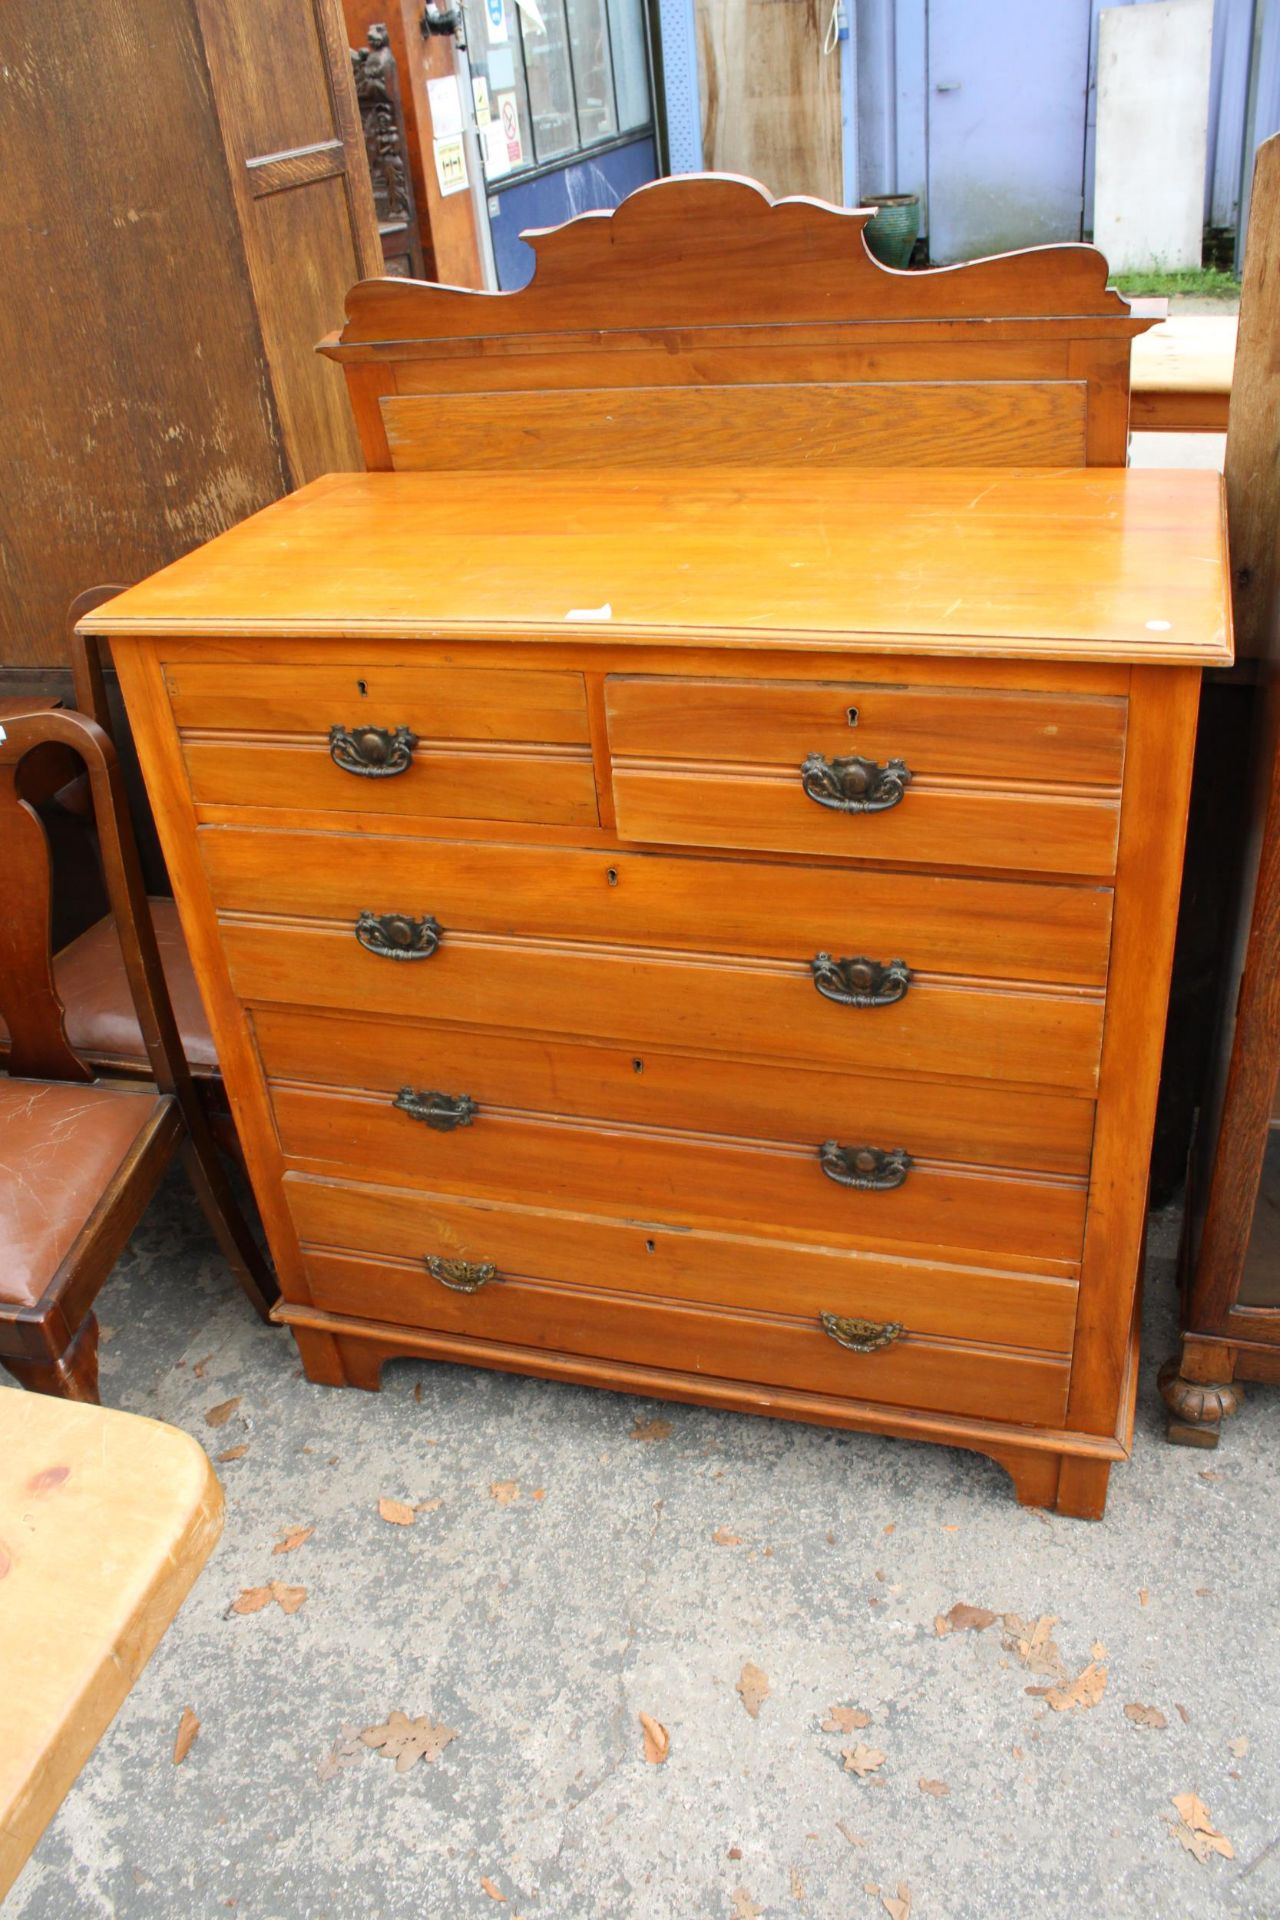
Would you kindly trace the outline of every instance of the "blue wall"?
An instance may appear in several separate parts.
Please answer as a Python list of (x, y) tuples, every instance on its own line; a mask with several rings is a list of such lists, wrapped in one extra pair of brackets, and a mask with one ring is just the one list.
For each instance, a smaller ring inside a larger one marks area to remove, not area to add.
[(504, 292), (522, 288), (532, 276), (536, 259), (532, 249), (519, 238), (521, 230), (559, 225), (585, 211), (615, 207), (627, 194), (657, 177), (656, 153), (652, 139), (648, 136), (513, 186), (504, 191), (490, 191), (490, 226), (499, 285)]

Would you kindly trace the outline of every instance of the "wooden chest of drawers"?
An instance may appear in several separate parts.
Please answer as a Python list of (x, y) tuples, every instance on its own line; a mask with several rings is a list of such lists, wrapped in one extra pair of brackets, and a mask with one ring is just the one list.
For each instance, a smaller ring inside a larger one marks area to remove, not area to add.
[(111, 641), (295, 1336), (312, 1379), (376, 1387), (386, 1357), (417, 1355), (966, 1446), (1001, 1460), (1024, 1500), (1097, 1515), (1130, 1431), (1145, 1191), (1201, 664), (1230, 657), (1217, 476), (1092, 470), (820, 471), (757, 467), (332, 476), (262, 514), (94, 616)]

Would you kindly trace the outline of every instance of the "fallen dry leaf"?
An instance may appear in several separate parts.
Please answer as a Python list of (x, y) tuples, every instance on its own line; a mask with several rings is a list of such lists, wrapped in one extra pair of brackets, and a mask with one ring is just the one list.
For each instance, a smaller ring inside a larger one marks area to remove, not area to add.
[(1139, 1590), (1138, 1598), (1140, 1606), (1145, 1608), (1149, 1603), (1149, 1589), (1143, 1588)]
[(501, 1505), (510, 1505), (519, 1498), (519, 1484), (513, 1481), (502, 1481), (490, 1484), (489, 1490), (492, 1497)]
[(403, 1526), (413, 1525), (415, 1520), (415, 1510), (412, 1506), (404, 1502), (386, 1497), (380, 1497), (378, 1503), (378, 1514), (386, 1523)]
[(651, 1765), (661, 1765), (668, 1757), (670, 1746), (670, 1738), (668, 1730), (664, 1725), (645, 1712), (640, 1712), (638, 1717), (643, 1730), (644, 1759)]
[(993, 1610), (968, 1605), (964, 1603), (955, 1603), (946, 1615), (939, 1615), (935, 1620), (935, 1630), (941, 1637), (951, 1632), (982, 1631), (994, 1624), (998, 1616)]
[(836, 1821), (835, 1825), (850, 1845), (860, 1848), (864, 1847), (868, 1844), (865, 1839), (853, 1833), (843, 1821)]
[(911, 1906), (911, 1896), (909, 1886), (905, 1883), (900, 1883), (898, 1887), (896, 1897), (882, 1892), (881, 1903), (891, 1920), (910, 1920)]
[(881, 1768), (886, 1758), (885, 1752), (860, 1743), (841, 1749), (844, 1766), (844, 1770), (853, 1772), (861, 1779)]
[(443, 1497), (435, 1497), (428, 1500), (418, 1502), (414, 1510), (419, 1513), (437, 1511), (443, 1504)]
[(173, 1753), (173, 1761), (175, 1765), (181, 1764), (187, 1756), (200, 1730), (201, 1723), (190, 1707), (186, 1706), (183, 1710), (177, 1730)]
[(342, 1769), (355, 1764), (366, 1756), (367, 1750), (361, 1738), (360, 1730), (350, 1723), (344, 1723), (340, 1738), (316, 1766), (317, 1778), (323, 1782), (333, 1778)]
[(719, 1546), (730, 1547), (743, 1544), (742, 1538), (722, 1526), (716, 1529), (712, 1535), (712, 1542)]
[(1106, 1660), (1108, 1656), (1106, 1647), (1103, 1643), (1096, 1641), (1090, 1647), (1091, 1658), (1095, 1661), (1100, 1662)]
[(241, 1396), (236, 1396), (206, 1410), (204, 1417), (206, 1422), (210, 1427), (217, 1428), (223, 1426), (241, 1404)]
[(433, 1763), (456, 1736), (456, 1731), (442, 1725), (437, 1726), (425, 1715), (411, 1719), (401, 1710), (393, 1710), (385, 1723), (361, 1730), (360, 1737), (366, 1746), (375, 1749), (382, 1757), (395, 1760), (397, 1773), (407, 1772), (420, 1758)]
[(765, 1673), (752, 1662), (746, 1662), (743, 1667), (736, 1687), (745, 1709), (752, 1718), (758, 1717), (760, 1707), (770, 1690), (769, 1682)]
[(483, 1875), (480, 1882), (481, 1887), (492, 1900), (506, 1904), (506, 1897), (489, 1877)]
[(542, 1501), (546, 1495), (546, 1488), (537, 1488), (530, 1491), (528, 1497), (533, 1501)]
[[(193, 1375), (198, 1378), (203, 1378), (209, 1362), (213, 1356), (211, 1352), (201, 1360), (193, 1364), (192, 1369)], [(98, 1335), (101, 1340), (101, 1327)]]
[(1175, 1701), (1175, 1708), (1184, 1724), (1191, 1725), (1191, 1717), (1186, 1707), (1181, 1703)]
[(1127, 1703), (1123, 1708), (1124, 1716), (1136, 1725), (1158, 1729), (1167, 1728), (1167, 1718), (1158, 1708), (1137, 1703)]
[(798, 1869), (793, 1864), (790, 1869), (790, 1885), (792, 1897), (797, 1903), (803, 1903), (806, 1898), (806, 1890), (804, 1882)]
[(1233, 1756), (1237, 1758), (1243, 1758), (1249, 1750), (1249, 1737), (1241, 1735), (1228, 1740), (1228, 1747)]
[(918, 1782), (919, 1789), (923, 1792), (936, 1798), (948, 1797), (949, 1793), (948, 1783), (921, 1777)]
[(1039, 1675), (1066, 1680), (1067, 1672), (1056, 1643), (1050, 1638), (1051, 1629), (1056, 1623), (1056, 1616), (1041, 1616), (1035, 1621), (1027, 1621), (1012, 1613), (1003, 1615), (1002, 1623), (1006, 1631), (1002, 1643), (1004, 1650), (1013, 1653), (1029, 1671)]
[(217, 1459), (219, 1463), (227, 1463), (244, 1457), (249, 1450), (247, 1443), (231, 1447), (219, 1453)]
[(738, 1886), (732, 1894), (734, 1920), (761, 1920), (764, 1910), (755, 1903), (747, 1889)]
[(672, 1423), (666, 1418), (658, 1417), (645, 1422), (637, 1422), (630, 1432), (630, 1438), (644, 1442), (657, 1442), (669, 1438), (672, 1432)]
[(238, 1614), (253, 1614), (276, 1602), (286, 1614), (295, 1613), (305, 1601), (308, 1592), (304, 1586), (290, 1586), (278, 1581), (273, 1581), (267, 1585), (243, 1590), (231, 1607), (232, 1612)]
[(274, 1545), (272, 1551), (277, 1555), (289, 1553), (296, 1550), (314, 1534), (314, 1526), (296, 1527), (288, 1529)]
[(1089, 1709), (1099, 1704), (1105, 1690), (1108, 1670), (1092, 1660), (1073, 1681), (1066, 1685), (1050, 1688), (1045, 1695), (1048, 1704), (1054, 1711), (1065, 1711), (1078, 1707)]
[(871, 1716), (862, 1710), (846, 1706), (831, 1706), (821, 1725), (822, 1731), (833, 1733), (847, 1733), (860, 1730), (871, 1724)]
[(1181, 1845), (1204, 1865), (1214, 1853), (1229, 1859), (1234, 1859), (1234, 1849), (1230, 1840), (1214, 1827), (1207, 1808), (1192, 1791), (1170, 1797), (1180, 1817), (1180, 1823), (1171, 1829)]

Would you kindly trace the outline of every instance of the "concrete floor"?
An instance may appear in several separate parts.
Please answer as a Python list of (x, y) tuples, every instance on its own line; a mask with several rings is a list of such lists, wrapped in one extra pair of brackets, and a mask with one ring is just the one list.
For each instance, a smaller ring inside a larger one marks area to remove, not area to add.
[[(1256, 1389), (1216, 1454), (1164, 1445), (1152, 1371), (1172, 1346), (1170, 1223), (1157, 1235), (1135, 1461), (1114, 1474), (1107, 1520), (1095, 1526), (1018, 1509), (1001, 1470), (976, 1456), (419, 1363), (396, 1363), (379, 1398), (306, 1384), (286, 1334), (258, 1326), (235, 1293), (181, 1184), (166, 1187), (101, 1299), (104, 1399), (185, 1427), (216, 1453), (248, 1447), (219, 1470), (227, 1491), (227, 1529), (202, 1578), (12, 1892), (5, 1919), (401, 1920), (675, 1920), (881, 1916), (904, 1883), (917, 1920), (1120, 1920), (1280, 1914), (1280, 1483), (1275, 1472), (1278, 1398)], [(1073, 1676), (1105, 1644), (1106, 1692), (1093, 1710), (1051, 1711), (995, 1628), (938, 1637), (933, 1622), (956, 1602), (1059, 1619), (1052, 1633)], [(371, 1752), (321, 1778), (317, 1766), (343, 1736), (400, 1709), (442, 1720), (458, 1734), (439, 1760), (402, 1773)], [(1202, 1866), (1171, 1837), (1172, 1794), (1195, 1791), (1236, 1851)], [(836, 1703), (872, 1715), (860, 1739), (886, 1756), (867, 1780), (841, 1768), (842, 1739), (819, 1724)], [(307, 1587), (298, 1612), (227, 1613), (239, 1591), (277, 1579)], [(734, 1689), (747, 1660), (767, 1673), (770, 1691), (753, 1720)], [(639, 1712), (670, 1728), (667, 1763), (644, 1763)], [(187, 1704), (203, 1723), (188, 1759), (172, 1764), (173, 1736)], [(379, 1518), (382, 1497), (435, 1504), (406, 1527)], [(271, 1546), (291, 1525), (315, 1528), (299, 1550), (276, 1558)], [(1164, 1730), (1131, 1724), (1125, 1703), (1158, 1706)], [(204, 1412), (235, 1395), (239, 1408), (214, 1430)], [(668, 1438), (631, 1437), (654, 1418), (671, 1422)]]

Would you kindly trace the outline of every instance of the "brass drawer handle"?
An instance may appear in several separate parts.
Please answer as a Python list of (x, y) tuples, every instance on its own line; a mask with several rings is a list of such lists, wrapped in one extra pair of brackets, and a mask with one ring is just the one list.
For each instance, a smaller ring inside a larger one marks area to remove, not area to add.
[(463, 1293), (474, 1293), (496, 1278), (496, 1266), (491, 1262), (471, 1262), (426, 1255), (423, 1260), (429, 1274), (447, 1288)]
[(816, 955), (810, 964), (814, 983), (819, 993), (833, 1002), (858, 1008), (866, 1008), (890, 1005), (904, 999), (913, 975), (903, 959), (882, 963), (861, 956), (836, 960), (824, 952)]
[(865, 1319), (842, 1317), (823, 1311), (819, 1317), (822, 1330), (840, 1345), (854, 1352), (869, 1353), (885, 1348), (901, 1337), (904, 1331), (903, 1323), (876, 1323)]
[(439, 947), (443, 930), (432, 914), (418, 918), (396, 913), (379, 915), (369, 911), (359, 913), (354, 929), (356, 940), (369, 952), (396, 960), (418, 960), (432, 957)]
[(404, 773), (411, 766), (413, 753), (418, 744), (418, 736), (405, 725), (392, 730), (368, 726), (351, 729), (335, 724), (329, 732), (329, 752), (334, 763), (345, 772), (368, 778), (387, 778)]
[(435, 1131), (449, 1132), (461, 1127), (471, 1125), (477, 1111), (477, 1103), (471, 1096), (464, 1094), (456, 1096), (436, 1091), (418, 1092), (406, 1085), (397, 1093), (392, 1101), (393, 1107), (422, 1122)]
[(867, 1191), (887, 1191), (902, 1186), (913, 1163), (910, 1155), (902, 1148), (888, 1150), (867, 1146), (845, 1147), (834, 1141), (826, 1141), (818, 1150), (822, 1170), (829, 1179), (844, 1187)]
[(901, 759), (895, 758), (883, 765), (857, 755), (829, 759), (817, 752), (811, 752), (801, 766), (802, 787), (806, 795), (820, 805), (833, 810), (849, 813), (884, 811), (899, 804), (912, 777), (911, 771)]

